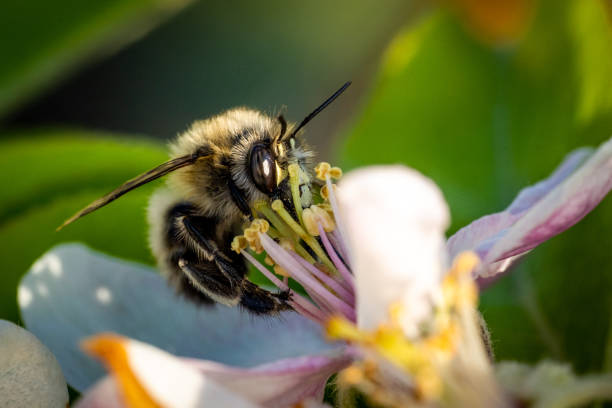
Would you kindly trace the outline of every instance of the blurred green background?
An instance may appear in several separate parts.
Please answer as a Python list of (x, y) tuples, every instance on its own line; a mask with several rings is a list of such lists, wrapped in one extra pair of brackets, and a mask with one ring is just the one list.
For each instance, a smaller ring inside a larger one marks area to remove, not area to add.
[[(403, 163), (416, 168), (439, 183), (449, 203), (453, 219), (452, 232), (476, 218), (505, 208), (520, 188), (546, 176), (574, 147), (599, 144), (612, 135), (612, 2), (606, 0), (452, 0), (437, 2), (425, 0), (271, 2), (158, 0), (28, 1), (3, 2), (0, 25), (0, 243), (0, 318), (20, 322), (15, 298), (18, 281), (35, 259), (57, 242), (78, 240), (116, 256), (153, 263), (146, 241), (145, 209), (148, 197), (159, 181), (134, 192), (56, 234), (55, 227), (76, 210), (127, 179), (167, 159), (163, 144), (194, 121), (241, 104), (271, 112), (286, 109), (286, 117), (297, 122), (346, 80), (353, 80), (351, 89), (307, 127), (308, 137), (322, 158), (348, 169), (374, 163)], [(612, 244), (612, 204), (608, 198), (576, 227), (536, 249), (518, 269), (481, 295), (481, 309), (489, 324), (497, 358), (534, 362), (546, 357), (571, 362), (578, 372), (612, 371)]]

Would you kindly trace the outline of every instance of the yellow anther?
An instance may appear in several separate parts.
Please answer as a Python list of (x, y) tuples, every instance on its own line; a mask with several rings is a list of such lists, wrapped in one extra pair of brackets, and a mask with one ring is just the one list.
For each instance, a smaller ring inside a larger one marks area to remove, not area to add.
[(319, 236), (318, 224), (320, 224), (326, 232), (332, 232), (335, 228), (335, 223), (331, 215), (326, 209), (322, 208), (318, 205), (313, 205), (309, 208), (304, 210), (303, 215), (304, 226), (309, 234), (313, 236)]
[(288, 211), (284, 208), (283, 203), (279, 200), (275, 200), (272, 204), (272, 208), (285, 223), (312, 249), (322, 262), (335, 271), (335, 267), (323, 249), (312, 235), (311, 235), (299, 224), (292, 218)]
[(323, 203), (321, 203), (317, 204), (318, 207), (327, 212), (328, 212), (330, 216), (333, 216), (333, 210), (330, 204), (325, 202)]
[(249, 227), (244, 230), (244, 235), (247, 240), (251, 240), (258, 237), (259, 232), (256, 228), (250, 227)]
[(264, 249), (259, 240), (257, 241), (249, 242), (249, 245), (252, 250), (257, 254), (261, 254), (262, 253)]
[(425, 347), (432, 352), (440, 356), (449, 357), (456, 351), (458, 339), (460, 338), (460, 330), (458, 326), (454, 321), (446, 327), (446, 328), (435, 335), (425, 339)]
[(329, 319), (325, 327), (327, 336), (331, 339), (334, 340), (340, 339), (355, 342), (363, 342), (368, 337), (367, 333), (358, 329), (353, 323), (342, 317), (334, 316)]
[(326, 162), (320, 162), (315, 168), (315, 173), (317, 178), (321, 180), (325, 181), (328, 174), (331, 168), (330, 164)]
[(342, 177), (343, 173), (341, 169), (338, 167), (332, 167), (329, 171), (328, 173), (331, 178), (337, 180), (338, 180)]
[(304, 226), (309, 234), (313, 236), (318, 236), (319, 234), (317, 224), (317, 218), (314, 212), (311, 208), (307, 208), (303, 210), (302, 215)]
[(389, 305), (388, 309), (390, 324), (394, 327), (401, 327), (402, 318), (405, 312), (405, 305), (398, 301), (397, 302), (393, 302)]
[(338, 167), (331, 167), (330, 163), (325, 162), (321, 162), (314, 168), (317, 179), (325, 181), (328, 177), (337, 180), (342, 177), (342, 170)]
[(443, 281), (442, 286), (445, 302), (448, 307), (457, 307), (465, 304), (476, 305), (478, 298), (478, 289), (472, 277), (472, 273), (478, 265), (480, 261), (476, 254), (468, 251), (460, 253), (454, 260), (453, 265)]
[(264, 260), (264, 264), (265, 263), (270, 266), (274, 266), (275, 264), (274, 260), (267, 255), (266, 256)]
[(320, 192), (321, 197), (325, 200), (328, 200), (329, 198), (329, 192), (328, 187), (329, 186), (325, 185), (321, 187)]
[[(320, 190), (320, 194), (323, 199), (327, 201), (328, 199), (329, 201), (329, 190), (327, 184), (323, 186), (322, 186)], [(332, 188), (335, 194), (336, 192), (337, 194), (337, 186), (334, 184), (332, 184)]]
[(235, 236), (231, 244), (231, 249), (237, 253), (239, 253), (243, 250), (247, 248), (248, 243), (246, 237), (242, 235), (238, 235), (240, 236)]
[(317, 205), (310, 206), (316, 216), (318, 221), (326, 232), (330, 232), (334, 230), (336, 226), (333, 218), (330, 214), (330, 212), (323, 208)]
[(254, 252), (258, 254), (263, 252), (263, 248), (261, 243), (260, 236), (261, 233), (266, 233), (269, 229), (269, 224), (266, 220), (262, 219), (256, 219), (252, 221), (250, 226), (244, 229), (244, 237), (249, 246)]
[(286, 277), (291, 277), (291, 276), (285, 269), (278, 265), (274, 265), (273, 268), (274, 272), (278, 275)]
[(480, 261), (479, 257), (473, 252), (469, 251), (464, 251), (466, 252), (462, 252), (455, 257), (450, 273), (456, 276), (461, 277), (466, 276), (470, 276)]
[(255, 229), (259, 232), (262, 233), (266, 233), (269, 229), (269, 224), (266, 220), (262, 219), (256, 219), (252, 221), (251, 226), (251, 227)]
[(422, 399), (427, 400), (437, 399), (442, 393), (442, 379), (432, 366), (425, 367), (415, 374), (415, 384), (416, 382), (418, 396)]
[(343, 370), (340, 374), (340, 381), (345, 384), (350, 385), (356, 385), (360, 383), (364, 380), (364, 375), (363, 370), (356, 366), (351, 366)]
[(279, 245), (284, 249), (290, 251), (295, 251), (295, 246), (293, 242), (290, 239), (286, 238), (281, 238), (279, 241)]

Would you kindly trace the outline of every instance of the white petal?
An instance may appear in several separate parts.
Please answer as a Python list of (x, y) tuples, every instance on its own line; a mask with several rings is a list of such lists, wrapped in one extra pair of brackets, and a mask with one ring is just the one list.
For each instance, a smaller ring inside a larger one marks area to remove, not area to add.
[(116, 404), (118, 398), (125, 406), (137, 406), (148, 401), (164, 407), (173, 408), (220, 407), (253, 408), (258, 407), (239, 395), (221, 386), (183, 360), (148, 344), (115, 335), (101, 335), (88, 340), (85, 347), (104, 360), (111, 370), (114, 381), (103, 381), (91, 390), (91, 394), (86, 396), (80, 406), (96, 406), (104, 397)]
[(390, 303), (402, 301), (405, 311), (404, 330), (410, 335), (414, 334), (418, 323), (430, 313), (432, 299), (436, 297), (441, 278), (446, 268), (444, 233), (449, 223), (448, 207), (439, 189), (433, 182), (414, 170), (401, 166), (381, 166), (358, 170), (350, 173), (341, 181), (338, 191), (340, 214), (344, 221), (351, 249), (353, 270), (356, 280), (358, 325), (366, 329), (373, 329), (387, 317)]
[[(280, 359), (330, 352), (341, 346), (325, 341), (319, 326), (293, 312), (284, 313), (278, 318), (257, 318), (236, 308), (220, 307), (198, 307), (175, 296), (164, 280), (150, 268), (97, 253), (79, 244), (65, 244), (53, 249), (36, 262), (22, 281), (19, 289), (22, 314), (27, 327), (47, 345), (58, 358), (68, 382), (79, 391), (86, 389), (105, 374), (103, 368), (80, 351), (78, 344), (84, 338), (102, 332), (113, 332), (149, 343), (178, 356), (206, 359), (240, 367), (250, 367)], [(46, 287), (44, 296), (38, 291), (39, 287)]]
[(0, 320), (0, 407), (34, 407), (66, 407), (68, 403), (68, 396), (67, 387), (60, 366), (51, 352), (32, 334), (26, 330), (8, 321)]

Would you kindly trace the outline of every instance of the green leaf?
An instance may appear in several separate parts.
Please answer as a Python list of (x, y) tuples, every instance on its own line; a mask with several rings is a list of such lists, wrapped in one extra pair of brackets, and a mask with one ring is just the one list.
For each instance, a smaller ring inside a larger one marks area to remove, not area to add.
[(115, 256), (143, 261), (152, 265), (153, 261), (148, 248), (145, 210), (149, 194), (160, 182), (154, 182), (130, 193), (116, 202), (86, 217), (58, 232), (54, 231), (65, 219), (90, 202), (116, 187), (126, 180), (167, 160), (167, 155), (162, 146), (140, 141), (125, 142), (111, 135), (58, 130), (10, 134), (0, 145), (0, 185), (4, 186), (0, 198), (0, 257), (1, 261), (0, 288), (0, 318), (17, 321), (16, 290), (19, 279), (36, 259), (52, 246), (60, 242), (79, 241)]
[(169, 15), (182, 8), (190, 0), (106, 0), (89, 2), (69, 0), (46, 1), (42, 0), (10, 1), (3, 4), (3, 10), (0, 16), (0, 48), (2, 55), (0, 66), (0, 117), (4, 116), (37, 93), (65, 76), (79, 65), (92, 58), (98, 58), (115, 50), (141, 36)]
[[(505, 208), (520, 188), (547, 176), (568, 152), (579, 146), (596, 145), (609, 137), (612, 124), (612, 35), (602, 2), (541, 1), (539, 11), (531, 29), (514, 50), (497, 50), (486, 47), (467, 34), (452, 15), (439, 11), (400, 32), (387, 51), (367, 104), (343, 143), (341, 161), (344, 168), (379, 163), (404, 163), (421, 171), (439, 184), (449, 202), (453, 219), (451, 232), (479, 217)], [(576, 227), (535, 250), (517, 271), (482, 296), (482, 310), (489, 325), (498, 358), (534, 361), (547, 356), (570, 360), (579, 371), (601, 370), (609, 328), (612, 306), (612, 254), (604, 238), (612, 232), (612, 205), (607, 201)]]

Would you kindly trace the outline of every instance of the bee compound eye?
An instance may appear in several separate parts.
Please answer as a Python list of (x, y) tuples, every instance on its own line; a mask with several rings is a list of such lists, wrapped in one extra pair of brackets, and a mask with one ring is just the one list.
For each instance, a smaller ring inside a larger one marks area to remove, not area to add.
[(276, 186), (276, 168), (274, 159), (272, 154), (265, 146), (257, 145), (252, 150), (250, 156), (250, 168), (252, 179), (259, 190), (266, 193), (272, 193)]

